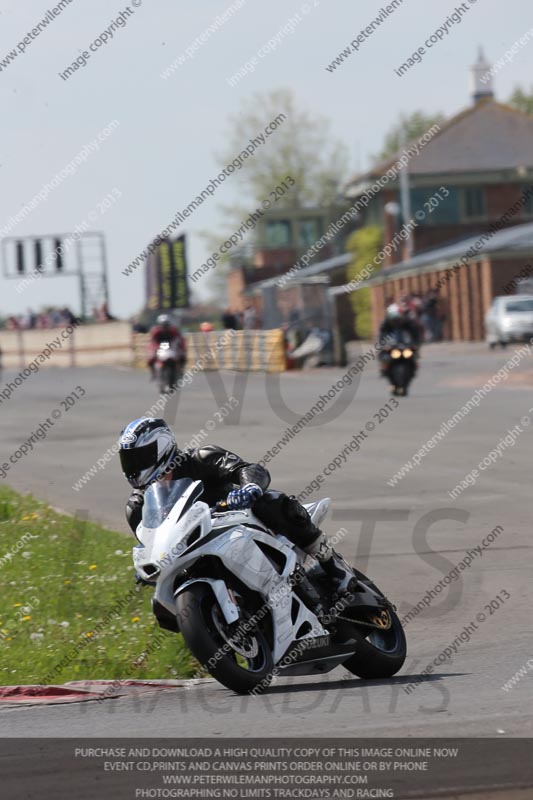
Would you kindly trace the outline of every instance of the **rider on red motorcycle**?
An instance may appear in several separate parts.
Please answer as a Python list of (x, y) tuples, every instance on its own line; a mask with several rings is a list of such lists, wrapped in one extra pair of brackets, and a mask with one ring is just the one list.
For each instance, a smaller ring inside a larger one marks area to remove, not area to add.
[(164, 342), (171, 344), (176, 343), (179, 355), (178, 362), (179, 367), (183, 366), (186, 360), (186, 345), (185, 340), (180, 331), (176, 326), (172, 325), (170, 317), (165, 314), (157, 316), (156, 324), (150, 331), (150, 339), (148, 364), (151, 374), (151, 379), (155, 380), (156, 375), (155, 370), (156, 357), (159, 346)]

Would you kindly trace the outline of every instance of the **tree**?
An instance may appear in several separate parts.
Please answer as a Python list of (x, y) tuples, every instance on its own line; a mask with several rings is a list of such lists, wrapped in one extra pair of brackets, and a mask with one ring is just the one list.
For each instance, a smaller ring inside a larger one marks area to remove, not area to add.
[[(382, 229), (378, 226), (365, 226), (351, 234), (346, 243), (347, 252), (352, 254), (352, 259), (347, 268), (347, 276), (348, 282), (357, 279), (363, 269), (370, 264), (379, 252), (382, 245), (383, 237)], [(371, 338), (373, 334), (372, 326), (370, 290), (368, 287), (363, 287), (352, 292), (350, 298), (355, 316), (355, 333), (358, 338), (367, 339)]]
[(395, 154), (401, 149), (403, 141), (408, 142), (419, 138), (425, 133), (434, 125), (442, 125), (445, 120), (445, 116), (440, 113), (429, 115), (421, 111), (415, 111), (395, 124), (389, 131), (385, 137), (384, 143), (381, 152), (372, 157), (373, 163), (378, 163), (387, 160)]
[(528, 93), (526, 92), (520, 87), (518, 85), (515, 89), (508, 102), (510, 106), (529, 115), (533, 115), (533, 85)]
[[(347, 148), (341, 143), (330, 136), (330, 122), (325, 117), (300, 107), (291, 90), (280, 89), (265, 93), (256, 93), (246, 100), (241, 111), (229, 117), (229, 129), (223, 149), (217, 155), (217, 162), (221, 169), (232, 163), (249, 143), (265, 132), (265, 128), (282, 113), (285, 118), (252, 156), (243, 160), (241, 169), (236, 169), (232, 175), (232, 183), (237, 183), (241, 188), (239, 204), (218, 206), (225, 218), (224, 232), (205, 232), (202, 236), (210, 252), (216, 251), (222, 242), (241, 225), (251, 212), (261, 207), (264, 200), (272, 200), (270, 194), (288, 175), (296, 182), (287, 192), (276, 200), (275, 208), (300, 208), (308, 206), (328, 206), (339, 200), (340, 187), (346, 176), (348, 168)], [(229, 258), (223, 257), (209, 279), (208, 291), (211, 296), (223, 297)], [(254, 234), (252, 230), (242, 243), (251, 242)]]
[(245, 161), (243, 169), (233, 174), (244, 189), (250, 205), (254, 206), (269, 197), (269, 193), (288, 175), (294, 179), (295, 185), (286, 195), (278, 200), (276, 205), (293, 208), (316, 205), (329, 205), (336, 199), (341, 181), (345, 179), (347, 167), (346, 147), (330, 137), (330, 122), (322, 116), (299, 107), (291, 90), (280, 89), (267, 93), (257, 93), (247, 100), (240, 113), (230, 117), (230, 128), (225, 148), (218, 158), (221, 168), (231, 163), (237, 154), (254, 138), (263, 133), (267, 125), (281, 114), (286, 116), (253, 157)]

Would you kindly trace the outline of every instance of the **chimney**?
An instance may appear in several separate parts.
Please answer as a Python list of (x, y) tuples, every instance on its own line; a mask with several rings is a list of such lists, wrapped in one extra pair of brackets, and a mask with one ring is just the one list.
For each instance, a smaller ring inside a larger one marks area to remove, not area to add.
[(477, 62), (471, 68), (472, 77), (473, 99), (475, 105), (483, 101), (492, 99), (494, 98), (493, 85), (493, 79), (490, 73), (491, 66), (486, 59), (481, 45), (479, 48)]

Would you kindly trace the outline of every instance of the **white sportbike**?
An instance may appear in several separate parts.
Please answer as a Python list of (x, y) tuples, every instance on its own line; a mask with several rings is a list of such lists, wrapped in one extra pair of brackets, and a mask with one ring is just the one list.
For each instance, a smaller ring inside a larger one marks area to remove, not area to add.
[[(139, 543), (133, 549), (133, 560), (139, 578), (155, 586), (152, 608), (160, 627), (182, 634), (188, 648), (209, 673), (223, 685), (239, 693), (261, 692), (276, 675), (305, 675), (325, 673), (341, 665), (362, 678), (388, 678), (401, 669), (406, 657), (406, 638), (394, 607), (376, 585), (356, 569), (349, 592), (338, 596), (319, 564), (282, 535), (275, 535), (250, 510), (228, 511), (220, 504), (212, 509), (202, 500), (203, 482), (184, 479), (152, 484), (145, 493), (142, 520), (135, 533)], [(330, 506), (328, 498), (305, 505), (314, 523), (319, 527)], [(303, 569), (308, 560), (314, 561), (310, 568)]]

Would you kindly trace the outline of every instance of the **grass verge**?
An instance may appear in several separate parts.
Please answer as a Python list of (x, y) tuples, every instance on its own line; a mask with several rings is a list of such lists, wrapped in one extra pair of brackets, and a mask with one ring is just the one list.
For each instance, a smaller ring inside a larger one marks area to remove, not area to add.
[(0, 588), (3, 600), (0, 612), (0, 682), (5, 685), (20, 684), (61, 683), (68, 680), (106, 679), (160, 679), (197, 677), (201, 675), (198, 664), (186, 649), (181, 636), (160, 629), (150, 611), (151, 587), (135, 587), (131, 551), (134, 540), (90, 522), (61, 514), (30, 496), (22, 496), (5, 487), (0, 487)]

